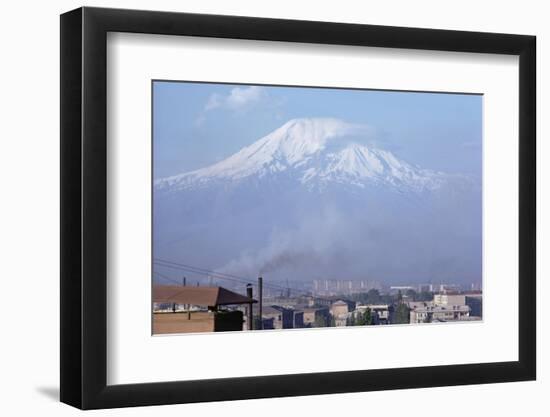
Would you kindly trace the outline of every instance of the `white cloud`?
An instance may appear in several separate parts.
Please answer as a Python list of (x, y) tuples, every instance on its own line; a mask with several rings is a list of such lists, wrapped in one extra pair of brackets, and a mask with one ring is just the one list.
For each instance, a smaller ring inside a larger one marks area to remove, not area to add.
[(203, 113), (198, 116), (195, 121), (195, 125), (196, 127), (200, 127), (203, 126), (206, 121), (206, 116), (203, 111)]
[(222, 102), (222, 100), (219, 94), (212, 94), (209, 98), (205, 106), (204, 110), (207, 111), (212, 110), (216, 108), (221, 106)]
[(248, 87), (236, 87), (231, 90), (228, 95), (223, 96), (219, 94), (212, 94), (209, 98), (205, 106), (204, 111), (208, 111), (220, 108), (228, 109), (234, 111), (243, 110), (256, 103), (266, 97), (266, 93), (264, 88), (256, 86), (252, 86)]

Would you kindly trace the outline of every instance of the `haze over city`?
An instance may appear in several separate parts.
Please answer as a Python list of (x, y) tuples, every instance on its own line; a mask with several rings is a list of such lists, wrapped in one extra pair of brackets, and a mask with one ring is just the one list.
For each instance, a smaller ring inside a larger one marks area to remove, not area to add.
[[(372, 281), (388, 285), (418, 283), (481, 284), (481, 96), (469, 95), (298, 88), (154, 82), (154, 257), (240, 277), (255, 277), (260, 274), (272, 282), (330, 280)], [(155, 265), (157, 283), (170, 272)]]

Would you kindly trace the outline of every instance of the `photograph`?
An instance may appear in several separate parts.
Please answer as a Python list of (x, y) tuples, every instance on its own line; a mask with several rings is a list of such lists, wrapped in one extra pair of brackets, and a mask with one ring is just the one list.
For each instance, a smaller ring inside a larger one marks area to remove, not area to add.
[(451, 93), (217, 83), (165, 80), (152, 80), (152, 333), (156, 335), (210, 332), (271, 330), (441, 323), (462, 323), (482, 320), (482, 130), (483, 95)]
[[(235, 413), (243, 416), (242, 406), (258, 404), (253, 414), (266, 414), (264, 399), (269, 399), (268, 415), (295, 415), (297, 410), (332, 415), (348, 409), (387, 413), (388, 398), (405, 412), (422, 396), (444, 410), (462, 394), (484, 414), (492, 415), (496, 404), (506, 414), (517, 391), (537, 408), (542, 387), (537, 367), (538, 316), (537, 289), (538, 196), (537, 160), (537, 71), (543, 19), (521, 19), (521, 6), (498, 16), (524, 22), (523, 26), (488, 18), (494, 10), (476, 10), (477, 22), (468, 9), (456, 8), (449, 22), (425, 18), (430, 14), (415, 5), (401, 22), (394, 6), (385, 15), (337, 6), (331, 13), (293, 3), (292, 12), (256, 13), (253, 9), (161, 10), (83, 6), (62, 12), (57, 42), (56, 83), (35, 82), (33, 88), (59, 87), (60, 106), (45, 106), (60, 137), (52, 157), (27, 145), (19, 156), (59, 163), (59, 193), (52, 193), (59, 222), (60, 256), (48, 256), (59, 268), (59, 291), (46, 299), (59, 300), (50, 330), (38, 326), (52, 336), (55, 361), (39, 355), (40, 369), (54, 364), (61, 402), (81, 410), (125, 407), (178, 406), (201, 413), (198, 403), (221, 402), (212, 414), (231, 414), (230, 402), (238, 403)], [(45, 187), (30, 187), (18, 209), (36, 211), (20, 223), (7, 216), (26, 255), (38, 227), (21, 228), (38, 217)], [(17, 304), (44, 305), (44, 291), (30, 302), (19, 299), (10, 310), (25, 315), (16, 324), (35, 322)], [(38, 166), (27, 161), (9, 170), (14, 185), (23, 167)], [(16, 82), (17, 92), (14, 107), (29, 100)], [(29, 331), (25, 346), (45, 338)], [(20, 295), (21, 279), (6, 293)], [(45, 123), (16, 123), (20, 127), (45, 127)], [(33, 375), (23, 375), (15, 366), (14, 375), (38, 382)], [(21, 55), (35, 72), (31, 52)], [(29, 169), (36, 183), (44, 170)], [(270, 406), (288, 401), (288, 411)], [(42, 283), (44, 271), (33, 274)]]

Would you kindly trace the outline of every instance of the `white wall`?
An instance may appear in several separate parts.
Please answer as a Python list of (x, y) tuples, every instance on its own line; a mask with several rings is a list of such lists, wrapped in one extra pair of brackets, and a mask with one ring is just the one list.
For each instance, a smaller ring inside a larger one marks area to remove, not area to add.
[[(55, 2), (21, 1), (4, 2), (0, 24), (1, 59), (0, 120), (1, 133), (0, 174), (2, 201), (0, 205), (0, 280), (2, 341), (0, 347), (0, 410), (15, 415), (31, 415), (39, 412), (48, 415), (74, 415), (77, 411), (57, 402), (58, 382), (58, 291), (59, 253), (58, 249), (59, 171), (58, 141), (59, 99), (59, 13), (81, 6), (80, 2), (63, 0)], [(269, 3), (251, 0), (125, 1), (89, 1), (86, 5), (319, 20), (532, 34), (538, 36), (538, 48), (539, 226), (539, 295), (550, 291), (549, 277), (550, 223), (539, 214), (550, 211), (550, 191), (542, 187), (550, 178), (550, 166), (540, 166), (550, 159), (550, 146), (541, 140), (549, 133), (549, 122), (541, 119), (550, 95), (550, 85), (543, 73), (549, 74), (550, 30), (543, 1), (476, 1), (464, 0), (452, 2), (409, 0), (383, 2), (278, 0)], [(536, 382), (353, 394), (174, 406), (170, 408), (145, 408), (98, 412), (99, 415), (153, 415), (162, 412), (213, 415), (240, 416), (258, 413), (269, 416), (296, 415), (301, 412), (322, 416), (348, 412), (363, 414), (369, 412), (386, 412), (390, 415), (423, 412), (443, 407), (447, 416), (472, 415), (521, 415), (547, 409), (544, 393), (550, 390), (550, 367), (544, 353), (549, 351), (550, 310), (539, 304), (539, 378)]]

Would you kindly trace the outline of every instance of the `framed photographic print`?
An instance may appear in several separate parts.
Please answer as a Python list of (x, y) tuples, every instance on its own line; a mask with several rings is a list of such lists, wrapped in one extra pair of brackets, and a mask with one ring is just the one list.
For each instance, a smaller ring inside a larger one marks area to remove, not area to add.
[(535, 38), (530, 36), (227, 16), (92, 8), (81, 8), (61, 15), (61, 401), (85, 409), (533, 380), (536, 374)]

